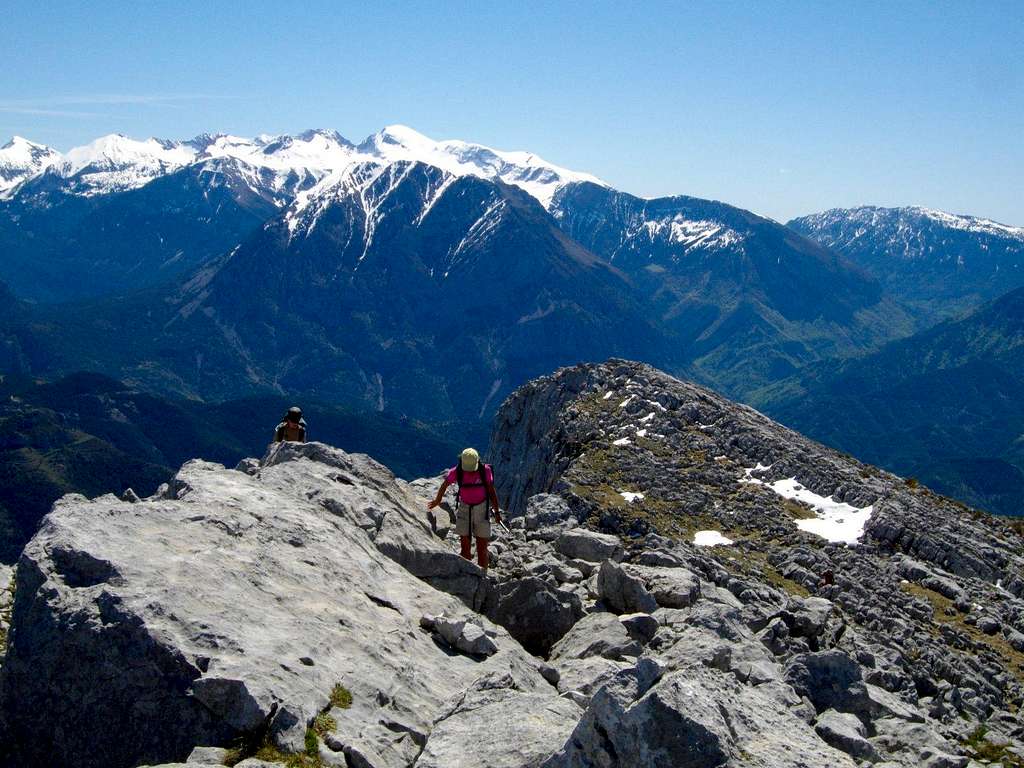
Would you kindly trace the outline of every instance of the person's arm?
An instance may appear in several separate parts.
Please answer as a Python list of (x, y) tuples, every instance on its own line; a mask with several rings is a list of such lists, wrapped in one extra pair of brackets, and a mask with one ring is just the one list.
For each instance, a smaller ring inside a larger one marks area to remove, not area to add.
[(428, 509), (434, 509), (440, 505), (445, 494), (450, 485), (446, 478), (440, 487), (435, 499), (428, 503)]
[(301, 426), (300, 429), (301, 429), (299, 442), (304, 443), (307, 441), (307, 431), (305, 426)]
[(487, 484), (490, 500), (495, 516), (496, 522), (501, 523), (500, 505), (494, 484), (493, 473), (490, 473), (489, 481)]
[(274, 442), (283, 442), (284, 438), (284, 432), (283, 425), (280, 425), (276, 428), (274, 438)]

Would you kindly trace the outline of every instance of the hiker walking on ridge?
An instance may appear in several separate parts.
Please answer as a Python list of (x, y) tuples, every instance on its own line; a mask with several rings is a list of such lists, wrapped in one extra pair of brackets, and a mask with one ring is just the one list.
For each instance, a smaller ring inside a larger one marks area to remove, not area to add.
[(304, 443), (306, 440), (306, 423), (302, 416), (302, 412), (300, 408), (294, 406), (288, 409), (283, 421), (277, 426), (274, 438), (274, 442), (297, 442)]
[(440, 506), (447, 489), (454, 484), (458, 485), (457, 500), (456, 531), (460, 537), (462, 558), (472, 560), (471, 535), (476, 539), (478, 565), (486, 571), (488, 567), (488, 543), (491, 536), (491, 526), (489, 508), (493, 509), (496, 523), (501, 523), (500, 505), (495, 491), (492, 467), (480, 461), (478, 452), (472, 448), (467, 448), (461, 454), (457, 465), (449, 470), (434, 500), (428, 504), (428, 511)]

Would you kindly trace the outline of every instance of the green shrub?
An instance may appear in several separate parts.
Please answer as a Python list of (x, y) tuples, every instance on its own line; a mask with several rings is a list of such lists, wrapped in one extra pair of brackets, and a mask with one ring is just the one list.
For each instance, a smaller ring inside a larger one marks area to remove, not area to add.
[(305, 754), (311, 757), (317, 757), (319, 753), (319, 740), (316, 731), (312, 728), (308, 728), (305, 734)]
[(313, 725), (313, 729), (319, 736), (324, 737), (327, 733), (335, 731), (337, 727), (337, 721), (326, 712), (322, 712), (315, 717)]
[(347, 709), (351, 707), (352, 703), (352, 695), (350, 691), (338, 682), (333, 688), (330, 697), (330, 702), (332, 706), (342, 709)]

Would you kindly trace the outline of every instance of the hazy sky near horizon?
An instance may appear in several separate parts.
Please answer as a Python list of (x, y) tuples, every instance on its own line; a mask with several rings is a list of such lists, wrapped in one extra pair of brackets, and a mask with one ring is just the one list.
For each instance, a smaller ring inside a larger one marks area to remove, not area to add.
[(301, 9), (271, 2), (14, 2), (6, 3), (0, 33), (0, 143), (15, 134), (65, 150), (107, 133), (184, 139), (203, 132), (292, 133), (311, 127), (334, 128), (355, 142), (389, 124), (402, 123), (436, 139), (459, 138), (503, 149), (528, 149), (559, 165), (593, 173), (622, 190), (645, 196), (685, 194), (722, 200), (781, 220), (831, 207), (920, 204), (1024, 226), (1024, 0), (963, 2), (681, 2), (303, 3)]

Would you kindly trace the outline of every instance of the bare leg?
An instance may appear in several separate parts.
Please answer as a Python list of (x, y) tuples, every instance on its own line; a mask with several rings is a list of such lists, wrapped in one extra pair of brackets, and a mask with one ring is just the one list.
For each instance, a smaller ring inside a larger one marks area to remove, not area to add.
[(486, 570), (489, 564), (488, 547), (488, 539), (486, 538), (476, 537), (476, 542), (478, 561), (480, 567)]

